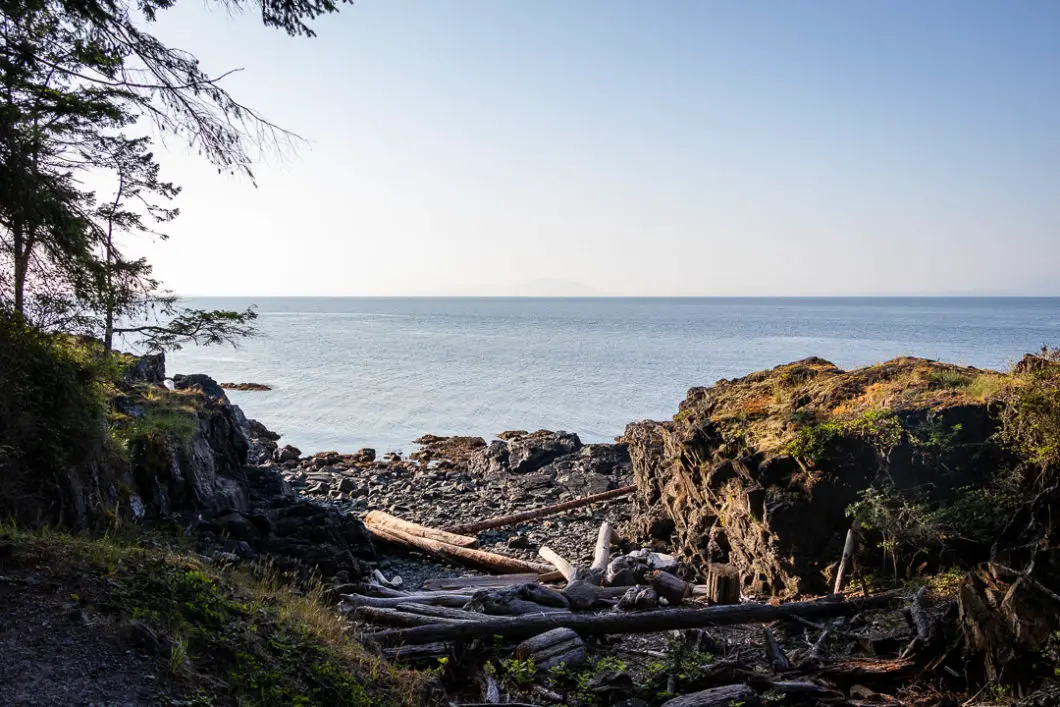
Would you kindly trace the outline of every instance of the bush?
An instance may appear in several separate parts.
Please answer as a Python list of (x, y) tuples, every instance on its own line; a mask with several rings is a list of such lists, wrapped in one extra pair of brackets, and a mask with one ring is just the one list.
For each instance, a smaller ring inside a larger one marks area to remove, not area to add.
[(1016, 380), (1005, 395), (1000, 438), (1017, 455), (1051, 477), (1060, 471), (1060, 350), (1044, 350), (1039, 364), (1015, 374)]
[(44, 334), (31, 329), (19, 317), (0, 312), (0, 438), (0, 515), (18, 515), (36, 522), (47, 519), (62, 520), (63, 508), (55, 502), (67, 496), (72, 470), (104, 458), (106, 453), (106, 430), (104, 397), (99, 382), (113, 374), (114, 358), (72, 337)]

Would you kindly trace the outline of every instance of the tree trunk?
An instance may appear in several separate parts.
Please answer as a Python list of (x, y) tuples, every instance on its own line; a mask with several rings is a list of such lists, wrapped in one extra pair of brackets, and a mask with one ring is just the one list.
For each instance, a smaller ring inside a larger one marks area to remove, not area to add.
[(662, 632), (667, 630), (750, 623), (766, 623), (794, 616), (811, 618), (850, 615), (867, 610), (892, 606), (901, 599), (894, 593), (885, 593), (873, 597), (843, 601), (825, 600), (813, 602), (796, 602), (775, 606), (753, 603), (692, 609), (668, 609), (629, 614), (617, 613), (595, 614), (561, 613), (508, 618), (496, 618), (441, 627), (431, 626), (395, 631), (385, 631), (364, 637), (384, 645), (409, 644), (497, 635), (516, 638), (530, 636), (555, 628), (568, 627), (583, 635), (595, 635)]

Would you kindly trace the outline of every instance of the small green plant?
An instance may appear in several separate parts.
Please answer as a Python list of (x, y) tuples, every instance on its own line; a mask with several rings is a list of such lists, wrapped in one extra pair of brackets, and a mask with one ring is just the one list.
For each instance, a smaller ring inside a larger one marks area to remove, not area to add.
[(178, 638), (171, 647), (168, 666), (170, 674), (176, 676), (182, 674), (187, 662), (187, 652), (183, 641)]
[(965, 388), (970, 385), (973, 379), (966, 374), (959, 371), (948, 369), (932, 370), (927, 376), (932, 388), (943, 389), (948, 389)]
[(537, 668), (532, 658), (522, 660), (514, 658), (500, 660), (500, 668), (497, 672), (499, 677), (513, 686), (524, 689), (533, 684), (537, 672)]
[(903, 440), (903, 429), (896, 415), (887, 411), (870, 410), (853, 418), (845, 420), (835, 420), (799, 428), (795, 437), (787, 444), (787, 452), (792, 456), (816, 463), (824, 459), (835, 444), (842, 438), (856, 438), (868, 443), (885, 456)]

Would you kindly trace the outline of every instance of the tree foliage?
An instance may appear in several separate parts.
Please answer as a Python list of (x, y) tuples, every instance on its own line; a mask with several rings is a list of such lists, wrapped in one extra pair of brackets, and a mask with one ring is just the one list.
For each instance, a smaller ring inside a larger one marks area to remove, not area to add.
[[(160, 13), (175, 4), (169, 0), (0, 0), (0, 304), (43, 329), (94, 334), (111, 346), (114, 335), (139, 336), (149, 349), (230, 341), (251, 333), (255, 313), (183, 309), (152, 275), (150, 262), (124, 255), (121, 239), (136, 235), (166, 238), (159, 229), (179, 214), (171, 204), (180, 188), (162, 179), (152, 144), (154, 135), (177, 137), (223, 171), (253, 177), (250, 166), (263, 150), (288, 148), (299, 139), (233, 98), (221, 83), (230, 72), (210, 74), (191, 53), (165, 44), (146, 30)], [(295, 36), (314, 36), (308, 22), (339, 8), (333, 0), (263, 0), (257, 4), (263, 22)], [(250, 9), (245, 0), (221, 0), (230, 10)], [(113, 185), (97, 193), (83, 186), (90, 182)], [(150, 125), (155, 135), (141, 133)]]

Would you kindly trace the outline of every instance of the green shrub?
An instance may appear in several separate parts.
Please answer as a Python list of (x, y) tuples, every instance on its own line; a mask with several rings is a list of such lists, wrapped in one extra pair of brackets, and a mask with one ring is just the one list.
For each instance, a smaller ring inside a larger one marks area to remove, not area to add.
[(32, 329), (16, 316), (0, 312), (0, 428), (0, 514), (13, 514), (36, 521), (48, 519), (58, 520), (59, 501), (73, 469), (104, 458), (106, 447), (103, 389), (100, 384), (113, 370), (113, 358), (69, 336), (43, 334)]
[(1060, 472), (1060, 362), (1056, 361), (1060, 354), (1053, 352), (1046, 352), (1052, 360), (1041, 368), (1017, 375), (1017, 380), (1003, 399), (1005, 403), (1002, 414), (1002, 425), (999, 435), (1003, 443), (1025, 460), (1043, 471)]

